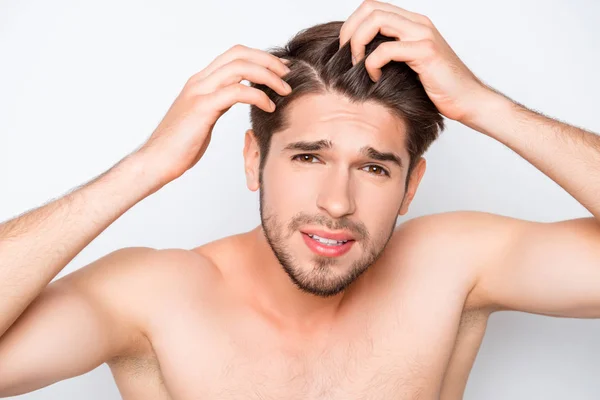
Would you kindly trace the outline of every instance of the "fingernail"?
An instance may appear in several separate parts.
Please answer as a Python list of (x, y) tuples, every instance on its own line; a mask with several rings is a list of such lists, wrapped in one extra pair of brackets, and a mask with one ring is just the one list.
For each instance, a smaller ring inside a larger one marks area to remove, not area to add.
[(355, 65), (356, 63), (356, 58), (353, 54), (352, 56), (352, 64)]
[(275, 103), (271, 100), (270, 99), (271, 110), (274, 110), (276, 106), (275, 107)]
[(288, 82), (283, 81), (282, 80), (284, 88), (288, 89), (287, 90), (291, 92), (292, 90), (291, 86), (287, 83)]

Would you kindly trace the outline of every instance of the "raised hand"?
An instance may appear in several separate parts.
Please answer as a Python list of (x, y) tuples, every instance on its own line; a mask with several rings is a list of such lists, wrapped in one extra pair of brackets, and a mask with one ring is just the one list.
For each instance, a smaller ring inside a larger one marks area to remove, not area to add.
[(267, 85), (281, 96), (289, 94), (292, 88), (281, 78), (290, 71), (282, 60), (264, 51), (240, 45), (235, 45), (217, 58), (204, 69), (190, 77), (162, 120), (149, 139), (138, 151), (151, 154), (159, 165), (161, 183), (165, 184), (178, 177), (198, 162), (205, 152), (210, 141), (213, 127), (220, 116), (237, 103), (253, 104), (267, 112), (274, 112), (275, 106), (264, 91), (239, 83), (244, 80)]
[(448, 118), (462, 122), (477, 110), (482, 94), (493, 91), (480, 81), (459, 58), (444, 39), (428, 17), (379, 1), (367, 0), (362, 3), (343, 24), (340, 34), (340, 47), (349, 41), (355, 63), (364, 60), (365, 46), (379, 33), (397, 40), (382, 43), (363, 61), (372, 81), (378, 81), (381, 75), (381, 68), (391, 61), (404, 62), (416, 72), (426, 92), (441, 114)]

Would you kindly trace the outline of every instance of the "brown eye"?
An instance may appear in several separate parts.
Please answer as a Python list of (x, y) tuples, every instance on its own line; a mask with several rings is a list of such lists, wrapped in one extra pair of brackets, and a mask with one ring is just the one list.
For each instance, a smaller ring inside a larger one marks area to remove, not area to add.
[(311, 154), (299, 154), (292, 157), (292, 160), (298, 160), (302, 162), (308, 162), (310, 163), (311, 158), (315, 158), (315, 156)]
[(368, 165), (370, 166), (365, 167), (370, 169), (369, 172), (372, 173), (373, 173), (373, 169), (375, 171), (374, 174), (376, 175), (385, 176), (389, 176), (389, 173), (383, 168), (379, 166), (375, 165)]

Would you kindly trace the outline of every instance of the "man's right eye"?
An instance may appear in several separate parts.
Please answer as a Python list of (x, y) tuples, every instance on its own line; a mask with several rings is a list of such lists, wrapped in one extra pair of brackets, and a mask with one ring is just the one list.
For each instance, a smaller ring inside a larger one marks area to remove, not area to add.
[(302, 162), (306, 162), (310, 163), (310, 161), (311, 157), (316, 159), (316, 156), (315, 156), (311, 154), (298, 154), (294, 156), (290, 159), (293, 161), (297, 160)]

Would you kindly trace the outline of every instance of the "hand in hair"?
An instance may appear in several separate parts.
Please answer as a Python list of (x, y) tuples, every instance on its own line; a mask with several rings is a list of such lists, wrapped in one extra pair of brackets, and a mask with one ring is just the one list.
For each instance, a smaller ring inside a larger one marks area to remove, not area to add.
[(190, 77), (160, 123), (146, 143), (137, 152), (149, 153), (156, 158), (163, 172), (161, 178), (165, 184), (177, 178), (197, 163), (203, 155), (210, 141), (212, 130), (218, 118), (238, 102), (255, 105), (267, 112), (273, 112), (276, 107), (264, 91), (239, 83), (243, 80), (266, 85), (282, 96), (292, 93), (290, 86), (281, 78), (290, 71), (281, 59), (262, 50), (250, 48), (242, 45), (235, 45), (212, 61), (206, 68)]
[(340, 48), (349, 40), (354, 62), (361, 62), (365, 53), (365, 47), (378, 33), (397, 39), (381, 44), (364, 59), (364, 65), (373, 81), (378, 81), (382, 75), (382, 67), (391, 61), (404, 62), (416, 72), (426, 92), (441, 114), (448, 118), (462, 122), (474, 114), (483, 95), (493, 90), (480, 81), (458, 57), (441, 35), (428, 17), (382, 2), (368, 0), (363, 2), (343, 24), (340, 34)]

